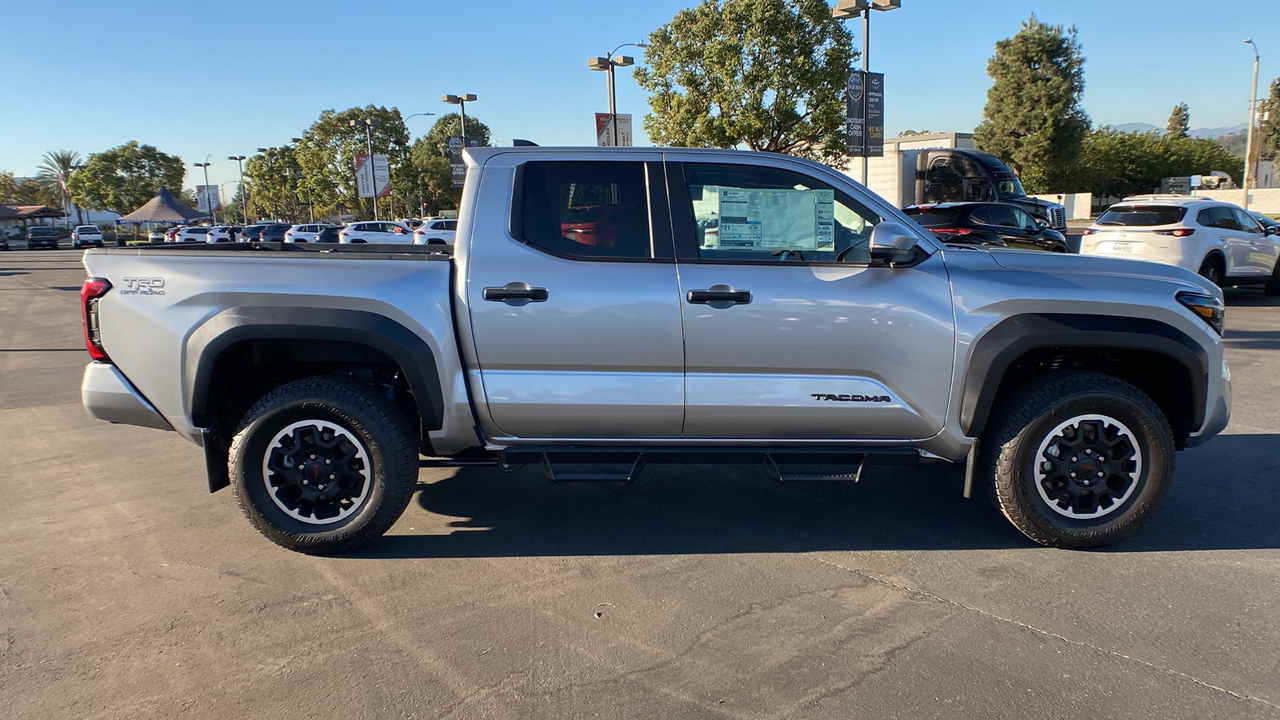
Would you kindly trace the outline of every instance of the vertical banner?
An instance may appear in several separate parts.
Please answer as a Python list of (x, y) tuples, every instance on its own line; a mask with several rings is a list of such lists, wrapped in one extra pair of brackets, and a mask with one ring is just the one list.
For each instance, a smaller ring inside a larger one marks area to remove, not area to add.
[(389, 197), (391, 194), (391, 185), (389, 159), (387, 155), (383, 154), (375, 154), (373, 157), (373, 177), (374, 181), (373, 185), (378, 197)]
[(462, 153), (464, 147), (483, 147), (483, 137), (477, 136), (458, 137), (454, 136), (448, 139), (448, 155), (451, 173), (452, 187), (462, 187), (465, 183), (466, 168)]
[(865, 103), (864, 124), (864, 133), (866, 144), (865, 155), (869, 157), (882, 157), (884, 153), (883, 145), (884, 139), (884, 75), (880, 73), (865, 73), (864, 86)]
[(846, 111), (846, 152), (849, 157), (866, 157), (865, 106), (864, 78), (862, 72), (850, 69), (847, 74)]
[(358, 197), (363, 198), (370, 198), (375, 197), (373, 164), (370, 160), (370, 155), (361, 154), (355, 156), (357, 168)]
[(608, 113), (595, 113), (597, 141), (597, 145), (603, 147), (615, 146), (615, 135), (614, 130), (616, 122), (616, 145), (620, 147), (632, 147), (632, 116), (628, 114), (616, 114), (612, 116)]
[(213, 185), (197, 185), (196, 189), (197, 193), (198, 211), (205, 213), (214, 213), (222, 210), (219, 194), (220, 187)]

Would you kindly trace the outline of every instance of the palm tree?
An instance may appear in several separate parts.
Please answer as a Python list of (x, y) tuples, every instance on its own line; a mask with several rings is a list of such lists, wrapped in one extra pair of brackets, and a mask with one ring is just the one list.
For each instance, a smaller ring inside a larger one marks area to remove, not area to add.
[[(81, 161), (81, 155), (77, 151), (59, 150), (44, 154), (44, 161), (38, 168), (37, 181), (40, 186), (42, 199), (48, 204), (69, 210), (70, 198), (66, 183), (74, 169)], [(77, 216), (80, 221), (80, 209), (77, 205)]]

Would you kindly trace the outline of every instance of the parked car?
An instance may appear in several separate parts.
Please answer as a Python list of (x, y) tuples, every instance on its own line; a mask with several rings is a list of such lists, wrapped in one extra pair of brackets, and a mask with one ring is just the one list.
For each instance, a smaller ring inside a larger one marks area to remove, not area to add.
[[(417, 229), (424, 223), (424, 219), (408, 218), (403, 218), (396, 221), (398, 223), (413, 230)], [(431, 218), (427, 218), (429, 221)]]
[(1270, 216), (1260, 212), (1254, 211), (1248, 211), (1250, 215), (1262, 225), (1264, 229), (1275, 227), (1280, 227), (1280, 222)]
[(317, 236), (324, 228), (329, 227), (329, 223), (309, 223), (291, 226), (284, 234), (283, 242), (314, 242)]
[(1277, 262), (1280, 257), (1280, 227), (1266, 229), (1252, 216), (1236, 205), (1199, 196), (1165, 195), (1146, 195), (1127, 198), (1111, 207), (1083, 234), (1080, 253), (1150, 261), (1182, 267), (1198, 273), (1218, 285), (1264, 284), (1267, 295), (1280, 295), (1280, 273)]
[[(776, 481), (858, 480), (865, 465), (951, 462), (964, 476), (965, 495), (988, 495), (1018, 530), (1042, 545), (1082, 549), (1113, 543), (1137, 531), (1154, 513), (1172, 483), (1176, 451), (1208, 442), (1228, 425), (1232, 395), (1223, 339), (1223, 292), (1186, 269), (1116, 259), (947, 245), (881, 198), (827, 166), (783, 154), (677, 148), (660, 151), (669, 172), (650, 174), (651, 148), (503, 148), (470, 148), (462, 203), (476, 218), (455, 257), (421, 246), (349, 246), (340, 251), (298, 244), (286, 259), (213, 245), (200, 272), (192, 272), (190, 255), (175, 248), (88, 251), (82, 294), (84, 339), (90, 355), (80, 390), (88, 414), (102, 420), (166, 429), (203, 447), (209, 491), (231, 486), (251, 525), (276, 544), (306, 553), (354, 550), (389, 530), (416, 492), (424, 452), (439, 466), (490, 463), (498, 472), (540, 463), (552, 480), (632, 482), (645, 467), (664, 462), (763, 463)], [(635, 214), (635, 223), (617, 223), (611, 248), (577, 242), (561, 233), (569, 197), (610, 199)], [(696, 245), (696, 225), (715, 211), (722, 219), (717, 247)], [(953, 534), (975, 526), (958, 517)]]
[(413, 243), (418, 245), (431, 244), (440, 244), (453, 245), (456, 235), (457, 219), (435, 218), (427, 218), (413, 232)]
[(237, 241), (244, 242), (255, 241), (259, 240), (263, 229), (267, 227), (268, 224), (260, 223), (244, 227), (238, 236)]
[(57, 232), (54, 228), (46, 226), (33, 226), (27, 229), (26, 243), (28, 250), (34, 250), (38, 248), (58, 249), (59, 245)]
[(287, 231), (293, 226), (283, 223), (271, 223), (264, 226), (257, 239), (261, 242), (283, 242)]
[(320, 231), (315, 237), (313, 242), (318, 243), (339, 243), (339, 232), (346, 226), (327, 226)]
[(148, 233), (148, 240), (151, 242), (166, 242), (166, 231), (154, 230)]
[(72, 233), (72, 243), (74, 248), (93, 247), (103, 247), (103, 238), (101, 230), (96, 225), (80, 225), (75, 227)]
[(183, 230), (185, 226), (175, 226), (165, 231), (165, 242), (170, 243), (174, 243), (178, 241), (177, 238), (178, 234)]
[(243, 228), (239, 226), (218, 226), (210, 228), (206, 238), (206, 242), (211, 243), (234, 242)]
[(209, 227), (195, 226), (181, 228), (175, 233), (173, 242), (205, 242), (209, 231)]
[(342, 229), (338, 234), (340, 243), (401, 244), (413, 244), (413, 232), (405, 226), (391, 221), (367, 221), (353, 223)]
[(906, 207), (903, 211), (919, 224), (933, 233), (944, 237), (947, 242), (973, 243), (1066, 253), (1069, 249), (1064, 235), (1048, 226), (1048, 222), (1036, 218), (1019, 207), (1002, 203), (956, 202)]

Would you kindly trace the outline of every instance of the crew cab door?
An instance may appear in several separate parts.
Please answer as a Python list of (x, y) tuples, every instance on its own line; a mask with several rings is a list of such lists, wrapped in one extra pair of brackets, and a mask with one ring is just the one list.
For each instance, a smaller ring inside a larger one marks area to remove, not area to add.
[(486, 160), (473, 200), (483, 210), (471, 216), (471, 231), (454, 250), (464, 294), (475, 360), (469, 361), (472, 396), (483, 402), (480, 415), (488, 436), (563, 441), (579, 438), (679, 438), (684, 407), (681, 313), (661, 158), (659, 153), (619, 149), (602, 162), (600, 153), (528, 154), (495, 155)]
[(876, 202), (862, 196), (856, 187), (815, 177), (809, 167), (784, 160), (710, 164), (674, 152), (668, 155), (673, 227), (685, 320), (686, 386), (685, 438), (838, 439), (900, 440), (931, 437), (941, 429), (946, 417), (954, 352), (954, 328), (950, 288), (941, 254), (923, 251), (909, 268), (872, 264), (867, 246), (872, 227), (883, 219)]

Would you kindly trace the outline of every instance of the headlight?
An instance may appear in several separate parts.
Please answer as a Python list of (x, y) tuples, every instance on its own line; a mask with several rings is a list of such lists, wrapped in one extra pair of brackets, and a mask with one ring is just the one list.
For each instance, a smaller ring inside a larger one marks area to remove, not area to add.
[(1177, 300), (1207, 323), (1221, 336), (1224, 330), (1224, 319), (1225, 309), (1223, 303), (1215, 297), (1198, 293), (1183, 291), (1176, 294)]

